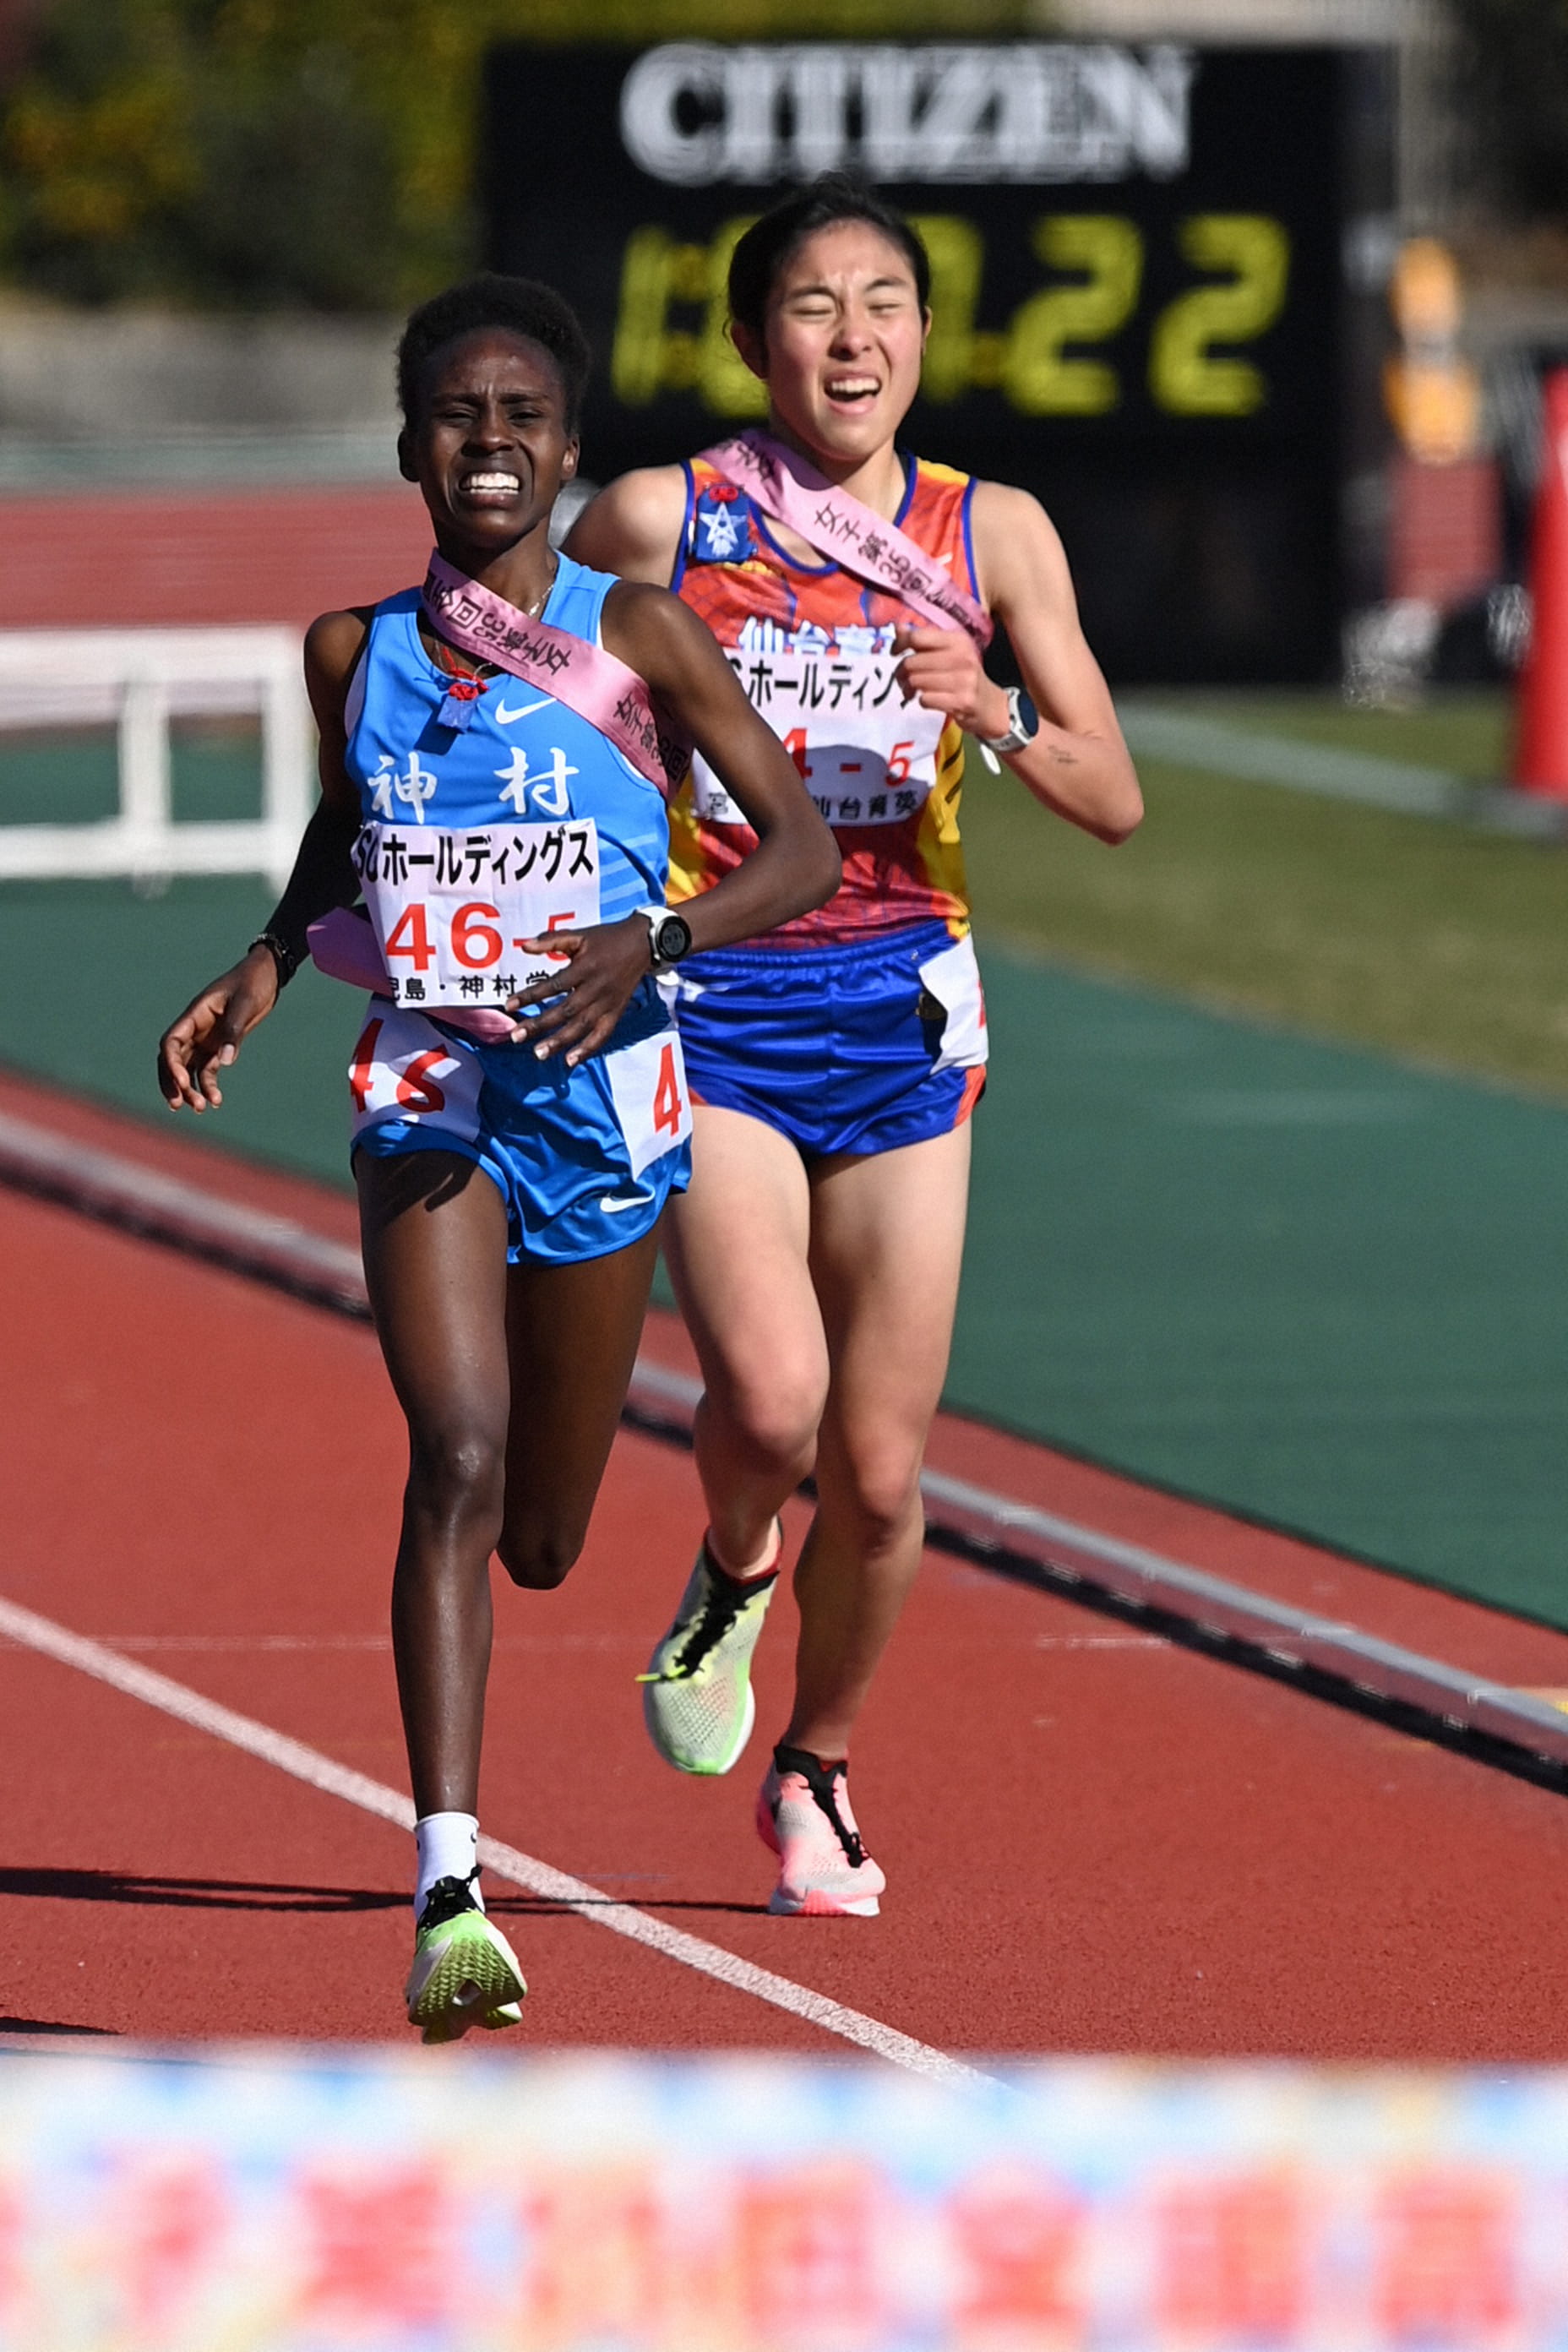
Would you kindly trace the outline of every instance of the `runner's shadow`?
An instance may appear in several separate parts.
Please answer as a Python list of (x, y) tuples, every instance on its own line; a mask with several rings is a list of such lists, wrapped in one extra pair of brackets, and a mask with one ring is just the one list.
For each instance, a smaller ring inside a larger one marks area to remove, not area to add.
[(347, 1913), (406, 1907), (407, 1895), (378, 1890), (303, 1885), (269, 1882), (239, 1882), (132, 1874), (103, 1870), (39, 1867), (0, 1867), (0, 1895), (81, 1901), (246, 1911)]
[(117, 2030), (49, 2021), (39, 2021), (9, 2016), (0, 2016), (0, 2035), (19, 2035), (61, 2037), (91, 2037), (118, 2038)]
[[(607, 1893), (580, 1906), (584, 1911), (623, 1904), (642, 1913), (695, 1912), (736, 1914), (745, 1916), (768, 1916), (766, 1901), (742, 1902), (730, 1900), (689, 1898), (664, 1898), (629, 1894), (622, 1898)], [(554, 1899), (526, 1895), (495, 1895), (487, 1889), (486, 1905), (489, 1913), (505, 1912), (533, 1917), (563, 1916), (579, 1913), (579, 1906)]]

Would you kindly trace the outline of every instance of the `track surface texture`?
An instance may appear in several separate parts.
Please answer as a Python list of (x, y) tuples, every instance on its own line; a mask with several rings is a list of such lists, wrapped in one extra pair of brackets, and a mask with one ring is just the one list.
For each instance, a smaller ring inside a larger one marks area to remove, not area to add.
[[(726, 1781), (683, 1781), (646, 1747), (633, 1679), (682, 1580), (701, 1520), (689, 1460), (631, 1433), (619, 1441), (583, 1563), (557, 1595), (500, 1592), (482, 1815), (489, 1832), (645, 1911), (940, 2049), (1510, 2061), (1568, 2056), (1557, 1959), (1567, 1919), (1568, 1801), (1397, 1731), (933, 1553), (864, 1720), (854, 1756), (857, 1807), (891, 1885), (879, 1922), (774, 1921), (765, 1915), (770, 1865), (749, 1824), (763, 1740)], [(11, 1313), (1, 1381), (12, 1504), (0, 1593), (386, 1783), (405, 1785), (384, 1609), (403, 1463), (401, 1427), (367, 1330), (50, 1205), (0, 1192)], [(0, 2005), (11, 2033), (396, 2038), (408, 1938), (406, 1834), (26, 1649), (0, 1648), (0, 1694), (13, 1756)], [(1241, 1525), (967, 1423), (946, 1421), (932, 1449), (940, 1466), (1523, 1687), (1568, 1686), (1568, 1638)], [(500, 1885), (493, 1896), (531, 1979), (523, 2043), (844, 2048), (816, 2027)], [(0, 1104), (344, 1237), (353, 1210), (325, 1190), (225, 1162), (103, 1114), (5, 1084)], [(784, 1714), (791, 1610), (782, 1597), (759, 1657), (762, 1727)], [(688, 1362), (679, 1329), (660, 1318), (648, 1352)]]
[(395, 481), (384, 487), (268, 488), (216, 496), (208, 491), (107, 491), (89, 496), (21, 496), (0, 499), (0, 522), (10, 559), (0, 580), (0, 627), (212, 625), (286, 622), (302, 628), (320, 612), (384, 596), (390, 583), (421, 577), (429, 544), (429, 523), (416, 491)]

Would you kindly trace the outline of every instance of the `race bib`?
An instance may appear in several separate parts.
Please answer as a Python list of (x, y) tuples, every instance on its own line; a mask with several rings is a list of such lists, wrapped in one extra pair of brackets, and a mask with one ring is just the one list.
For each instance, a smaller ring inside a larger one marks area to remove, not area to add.
[[(724, 648), (751, 702), (784, 744), (819, 812), (833, 827), (900, 824), (917, 813), (935, 783), (937, 751), (946, 722), (944, 714), (903, 700), (896, 674), (900, 656), (797, 652), (757, 653)], [(745, 824), (746, 819), (700, 752), (691, 762), (697, 813), (710, 824)]]
[(423, 1009), (503, 1005), (513, 993), (559, 971), (559, 959), (524, 950), (522, 941), (552, 932), (593, 927), (600, 921), (600, 847), (595, 821), (570, 817), (561, 822), (447, 830), (371, 823), (363, 829), (353, 854), (395, 1004)]
[(391, 1117), (414, 1123), (432, 1119), (444, 1130), (475, 1140), (479, 1133), (479, 1097), (485, 1072), (479, 1055), (457, 1047), (419, 1014), (374, 1010), (356, 1043), (349, 1072), (353, 1132), (355, 1137), (367, 1125)]
[(932, 1072), (982, 1066), (988, 1061), (988, 1038), (984, 992), (972, 940), (968, 936), (920, 964), (918, 970), (922, 987), (941, 1003), (946, 1015), (939, 1056)]
[(692, 1118), (679, 1038), (675, 1030), (667, 1028), (605, 1055), (604, 1061), (616, 1115), (635, 1175), (692, 1134)]

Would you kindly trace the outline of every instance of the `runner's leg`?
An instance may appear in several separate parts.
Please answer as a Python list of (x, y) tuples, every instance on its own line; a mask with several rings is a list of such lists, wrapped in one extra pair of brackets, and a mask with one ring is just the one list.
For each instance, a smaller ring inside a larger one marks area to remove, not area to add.
[(563, 1580), (580, 1551), (618, 1423), (641, 1332), (658, 1244), (658, 1227), (642, 1239), (607, 1255), (570, 1265), (525, 1264), (510, 1269), (507, 1298), (507, 1335), (512, 1404), (506, 1449), (504, 1516), (498, 1548), (502, 1563), (517, 1585), (552, 1589)]
[(967, 1199), (971, 1131), (966, 1124), (952, 1132), (882, 1154), (840, 1157), (822, 1162), (812, 1173), (811, 1265), (832, 1362), (832, 1378), (816, 1451), (818, 1507), (795, 1576), (801, 1621), (795, 1707), (783, 1741), (828, 1762), (846, 1756), (853, 1724), (919, 1567), (925, 1523), (918, 1486), (925, 1442), (945, 1376), (959, 1281)]
[(721, 1564), (739, 1573), (765, 1557), (774, 1519), (783, 1503), (811, 1471), (828, 1378), (827, 1347), (808, 1261), (813, 1206), (806, 1171), (795, 1145), (763, 1122), (728, 1109), (697, 1106), (690, 1191), (672, 1202), (664, 1237), (678, 1298), (702, 1369), (705, 1389), (694, 1428), (696, 1459), (709, 1513), (712, 1544)]
[(434, 1150), (384, 1159), (363, 1151), (355, 1158), (366, 1278), (382, 1351), (408, 1425), (410, 1461), (391, 1603), (393, 1641), (416, 1814), (475, 1813), (491, 1626), (489, 1562), (502, 1524), (510, 1381), (507, 1344), (507, 1213), (489, 1177), (464, 1157)]

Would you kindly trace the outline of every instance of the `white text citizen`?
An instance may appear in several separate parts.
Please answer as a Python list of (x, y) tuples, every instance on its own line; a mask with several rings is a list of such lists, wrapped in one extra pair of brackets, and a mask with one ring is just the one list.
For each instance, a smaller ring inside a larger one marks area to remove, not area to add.
[(1134, 50), (1112, 44), (725, 45), (692, 41), (647, 51), (630, 69), (621, 93), (621, 131), (627, 153), (644, 172), (664, 182), (692, 186), (726, 181), (758, 184), (849, 167), (886, 182), (1111, 182), (1140, 173), (1163, 180), (1186, 169), (1189, 147), (1189, 92), (1197, 64), (1190, 51), (1167, 44)]

